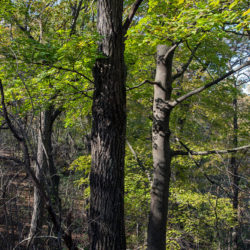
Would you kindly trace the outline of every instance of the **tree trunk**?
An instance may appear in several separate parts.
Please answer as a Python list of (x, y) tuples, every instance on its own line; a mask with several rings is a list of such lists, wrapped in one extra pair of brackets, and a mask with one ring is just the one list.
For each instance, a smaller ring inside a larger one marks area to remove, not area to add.
[(166, 59), (164, 57), (168, 52), (167, 46), (163, 45), (159, 45), (157, 48), (157, 64), (155, 82), (159, 82), (154, 87), (153, 119), (152, 140), (154, 169), (152, 189), (151, 194), (151, 200), (148, 229), (148, 250), (165, 250), (166, 246), (166, 228), (168, 208), (169, 189), (171, 170), (170, 131), (169, 124), (171, 109), (165, 108), (160, 104), (170, 100), (172, 89), (172, 78), (171, 74), (172, 70), (172, 63), (174, 51), (170, 52)]
[[(43, 200), (42, 195), (39, 190), (35, 185), (34, 188), (34, 196), (33, 194), (34, 200), (33, 209), (31, 223), (30, 227), (29, 236), (30, 239), (28, 244), (30, 245), (32, 242), (32, 245), (37, 246), (38, 246), (39, 242), (40, 241), (36, 240), (36, 236), (40, 235), (42, 230), (43, 220), (44, 201)], [(44, 175), (42, 171), (45, 167), (45, 163), (44, 159), (42, 146), (41, 141), (41, 133), (39, 133), (38, 138), (37, 158), (37, 162), (35, 165), (35, 173), (38, 180), (43, 187), (44, 184)]]
[(90, 179), (90, 187), (91, 191), (90, 198), (90, 216), (89, 225), (90, 249), (95, 250), (121, 250), (126, 249), (125, 242), (124, 215), (124, 166), (125, 144), (126, 114), (125, 70), (124, 57), (124, 48), (122, 32), (122, 22), (123, 0), (98, 0), (98, 32), (102, 36), (102, 40), (99, 45), (99, 49), (104, 57), (97, 59), (93, 71), (95, 86), (92, 111), (93, 116), (91, 145), (92, 157), (92, 161)]
[[(59, 178), (56, 172), (53, 159), (51, 138), (52, 134), (52, 129), (53, 123), (55, 119), (53, 112), (53, 108), (49, 107), (48, 109), (40, 113), (40, 124), (38, 133), (37, 154), (37, 161), (35, 164), (35, 170), (36, 176), (38, 180), (42, 186), (48, 184), (49, 191), (51, 200), (55, 204), (58, 198), (58, 192)], [(34, 238), (41, 233), (43, 224), (43, 219), (44, 203), (45, 203), (39, 190), (35, 185), (34, 188), (34, 203), (32, 215), (31, 224), (29, 235), (30, 240), (29, 243), (30, 245), (32, 240), (33, 241), (32, 245), (37, 246), (39, 241)]]
[[(238, 198), (239, 192), (238, 187), (240, 179), (239, 175), (238, 174), (238, 165), (237, 160), (235, 154), (232, 154), (231, 159), (231, 164), (230, 168), (231, 176), (231, 185), (233, 196), (233, 200), (232, 200), (234, 212), (235, 212), (235, 219), (237, 223), (239, 222), (238, 213)], [(233, 101), (234, 114), (233, 121), (233, 147), (237, 147), (238, 145), (238, 106), (237, 97), (235, 97)], [(239, 227), (237, 224), (232, 230), (232, 249), (235, 250), (240, 249), (239, 245), (238, 247), (239, 241)], [(236, 83), (235, 86), (236, 88)]]

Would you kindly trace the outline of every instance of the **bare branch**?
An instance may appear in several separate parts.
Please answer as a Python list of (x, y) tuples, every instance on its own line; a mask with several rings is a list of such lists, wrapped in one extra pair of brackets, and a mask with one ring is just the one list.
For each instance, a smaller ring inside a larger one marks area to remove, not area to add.
[(172, 52), (176, 49), (179, 43), (177, 43), (175, 44), (166, 51), (168, 52), (164, 55), (163, 60), (166, 61), (166, 60), (170, 54)]
[(230, 71), (224, 75), (209, 83), (188, 93), (180, 97), (173, 101), (169, 102), (169, 104), (172, 108), (176, 106), (177, 105), (190, 97), (199, 93), (212, 86), (217, 84), (231, 75), (250, 65), (250, 61), (247, 61), (247, 62), (240, 66), (235, 69), (234, 69)]
[(73, 21), (71, 27), (70, 35), (71, 37), (74, 33), (75, 35), (76, 27), (76, 23), (79, 16), (80, 11), (81, 11), (83, 0), (79, 0), (81, 1), (79, 3), (77, 7), (77, 1), (76, 4), (73, 10)]
[(144, 0), (136, 0), (131, 9), (128, 16), (123, 25), (123, 35), (125, 36), (130, 25), (131, 25), (133, 18), (135, 15), (140, 5), (143, 1)]
[(187, 62), (183, 65), (181, 70), (178, 72), (172, 77), (173, 81), (180, 77), (185, 73), (193, 59), (196, 52), (200, 45), (201, 44), (197, 44), (197, 45), (191, 52), (191, 54)]
[(166, 91), (163, 86), (162, 86), (160, 82), (155, 82), (148, 80), (146, 80), (144, 81), (138, 85), (130, 88), (127, 88), (126, 91), (129, 91), (140, 87), (147, 83), (151, 84), (152, 85), (156, 85), (160, 87), (163, 91)]
[(19, 165), (24, 165), (24, 162), (20, 160), (17, 158), (5, 155), (0, 155), (0, 159), (6, 161), (12, 161), (18, 164)]
[[(71, 69), (60, 66), (56, 66), (48, 63), (46, 62), (29, 62), (26, 64), (31, 64), (38, 65), (51, 68), (55, 68), (56, 69), (65, 71), (75, 73), (89, 81), (89, 82), (94, 84), (94, 80), (93, 82), (92, 80), (82, 73), (74, 69)], [(8, 57), (13, 59), (16, 60), (20, 60), (25, 63), (26, 63), (25, 61), (19, 58), (14, 54), (14, 56), (10, 55), (8, 55)]]
[[(67, 85), (73, 88), (73, 89), (78, 91), (77, 94), (79, 93), (83, 95), (88, 98), (93, 99), (92, 97), (85, 93), (87, 92), (92, 90), (93, 89), (89, 89), (85, 91), (80, 90), (76, 87), (73, 85), (69, 83), (67, 83)], [(75, 92), (74, 94), (76, 94)]]
[(152, 180), (149, 172), (147, 171), (142, 162), (135, 151), (134, 150), (132, 146), (129, 142), (130, 141), (126, 140), (128, 146), (131, 152), (135, 158), (138, 164), (143, 171), (144, 172), (145, 172), (147, 176), (150, 183), (151, 184), (152, 184)]
[(226, 26), (222, 28), (224, 32), (229, 33), (231, 33), (242, 37), (245, 36), (249, 36), (249, 34), (248, 33), (244, 33), (244, 30), (241, 34), (241, 32), (236, 32), (238, 31), (226, 29)]
[(14, 136), (18, 141), (22, 142), (25, 139), (21, 136), (20, 136), (18, 132), (11, 122), (8, 115), (7, 109), (5, 103), (4, 91), (3, 88), (2, 81), (0, 78), (0, 85), (1, 99), (1, 103), (3, 111), (3, 115), (7, 124)]
[[(185, 155), (187, 155), (192, 159), (195, 164), (197, 168), (201, 169), (202, 172), (206, 178), (209, 182), (216, 185), (222, 189), (228, 196), (229, 197), (231, 198), (231, 195), (226, 191), (228, 190), (225, 190), (221, 184), (213, 180), (205, 173), (200, 164), (196, 160), (193, 156), (193, 151), (189, 149), (187, 145), (186, 145), (176, 137), (175, 139), (180, 143), (183, 148), (185, 148), (186, 151), (185, 152), (183, 150), (183, 153), (185, 153)], [(172, 151), (172, 153), (176, 152), (178, 151)], [(172, 156), (174, 156), (173, 153)], [(179, 152), (181, 152), (180, 150)]]
[[(1, 105), (2, 103), (3, 114), (8, 126), (15, 137), (20, 143), (24, 157), (24, 161), (23, 164), (27, 173), (30, 175), (32, 180), (34, 184), (39, 190), (44, 198), (46, 202), (46, 207), (51, 217), (51, 219), (57, 231), (62, 233), (62, 237), (64, 240), (69, 249), (78, 249), (77, 247), (73, 247), (72, 237), (65, 232), (63, 230), (58, 220), (58, 218), (51, 204), (51, 200), (45, 189), (43, 187), (37, 178), (31, 166), (31, 158), (29, 152), (29, 150), (27, 144), (27, 139), (23, 137), (21, 137), (9, 118), (4, 99), (4, 93), (3, 88), (2, 81), (0, 78)], [(14, 158), (11, 160), (15, 161), (19, 163), (19, 160)]]
[[(235, 152), (243, 150), (248, 150), (250, 147), (250, 145), (245, 145), (245, 146), (229, 149), (221, 150), (217, 150), (199, 151), (193, 151), (188, 149), (188, 151), (172, 151), (172, 156), (189, 155), (201, 155), (201, 156), (213, 154), (226, 154)], [(180, 143), (187, 149), (185, 145), (181, 142)]]
[(55, 68), (56, 69), (65, 71), (75, 73), (81, 76), (87, 80), (92, 83), (94, 83), (93, 81), (82, 73), (74, 69), (65, 68), (61, 66), (50, 65), (45, 63), (33, 62), (32, 63), (32, 64), (46, 66), (44, 67), (48, 67)]
[(38, 239), (36, 238), (47, 238), (56, 239), (57, 241), (58, 238), (54, 236), (48, 236), (50, 235), (46, 236), (40, 236), (30, 237), (26, 238), (18, 243), (13, 249), (14, 250), (18, 248), (18, 246), (19, 246), (23, 243), (32, 239), (34, 238)]

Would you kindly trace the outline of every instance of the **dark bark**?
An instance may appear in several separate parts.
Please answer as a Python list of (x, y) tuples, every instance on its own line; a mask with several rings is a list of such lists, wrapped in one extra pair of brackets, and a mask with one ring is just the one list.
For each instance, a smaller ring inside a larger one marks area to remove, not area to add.
[(72, 22), (70, 34), (70, 36), (74, 35), (76, 31), (76, 26), (77, 20), (79, 16), (82, 6), (83, 2), (83, 0), (80, 0), (78, 4), (78, 1), (75, 2), (74, 5), (71, 6), (73, 19)]
[[(235, 214), (235, 219), (237, 223), (239, 222), (238, 213), (239, 204), (238, 199), (239, 193), (239, 189), (238, 189), (240, 178), (238, 174), (238, 166), (237, 159), (235, 154), (232, 154), (231, 159), (231, 164), (230, 168), (231, 176), (231, 185), (233, 197), (232, 199), (233, 207)], [(238, 106), (237, 97), (235, 97), (233, 101), (234, 114), (233, 119), (233, 146), (236, 147), (238, 146)], [(239, 227), (237, 224), (232, 230), (232, 249), (235, 250), (240, 249), (239, 244)]]
[(155, 81), (160, 83), (162, 87), (158, 85), (154, 85), (153, 123), (152, 136), (153, 158), (154, 169), (153, 180), (151, 195), (151, 200), (148, 230), (148, 250), (165, 250), (166, 246), (166, 228), (168, 208), (169, 189), (171, 170), (170, 166), (171, 162), (170, 135), (169, 121), (170, 117), (171, 109), (162, 108), (161, 104), (170, 100), (172, 89), (172, 79), (171, 75), (172, 69), (172, 64), (174, 49), (172, 50), (163, 45), (159, 45), (157, 48), (157, 64)]
[(97, 58), (93, 71), (95, 86), (92, 111), (93, 116), (91, 145), (92, 155), (92, 162), (90, 178), (90, 187), (91, 191), (90, 198), (90, 214), (89, 227), (90, 249), (95, 250), (121, 250), (126, 249), (125, 242), (124, 215), (124, 165), (125, 143), (126, 113), (125, 107), (126, 103), (125, 78), (124, 49), (122, 29), (122, 22), (123, 0), (98, 0), (98, 31), (103, 38), (99, 45), (99, 50), (103, 54), (103, 58)]
[(139, 7), (143, 1), (144, 0), (136, 0), (133, 5), (126, 20), (125, 21), (123, 27), (123, 35), (125, 36), (129, 27), (130, 26), (134, 16), (136, 13)]

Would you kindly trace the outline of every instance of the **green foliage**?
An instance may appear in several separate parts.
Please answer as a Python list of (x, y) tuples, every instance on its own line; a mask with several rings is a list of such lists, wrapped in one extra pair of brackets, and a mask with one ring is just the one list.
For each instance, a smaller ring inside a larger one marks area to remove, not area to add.
[(134, 247), (136, 245), (141, 246), (145, 240), (145, 232), (147, 228), (147, 216), (149, 211), (150, 191), (150, 182), (149, 177), (151, 176), (150, 171), (152, 164), (152, 160), (150, 152), (148, 149), (148, 145), (142, 145), (143, 141), (137, 140), (136, 146), (134, 149), (143, 167), (143, 169), (139, 164), (135, 157), (131, 152), (128, 147), (126, 148), (125, 169), (125, 212), (126, 220), (127, 242), (128, 246)]
[[(238, 56), (239, 52), (232, 46), (235, 42), (239, 44), (246, 42), (241, 39), (237, 40), (232, 33), (245, 32), (249, 29), (249, 12), (246, 1), (242, 0), (221, 1), (217, 0), (150, 0), (144, 2), (127, 35), (125, 53), (127, 69), (127, 137), (139, 159), (126, 147), (125, 199), (126, 224), (128, 247), (141, 249), (145, 241), (150, 197), (150, 188), (153, 169), (151, 149), (152, 108), (153, 86), (148, 83), (138, 87), (145, 80), (153, 81), (155, 74), (155, 58), (156, 46), (160, 44), (172, 45), (178, 43), (173, 62), (173, 75), (181, 70), (190, 57), (192, 49), (199, 45), (192, 62), (184, 75), (173, 83), (172, 100), (221, 76), (228, 70), (228, 62)], [(90, 132), (92, 96), (93, 92), (92, 71), (96, 58), (100, 56), (97, 51), (99, 37), (95, 28), (95, 6), (84, 7), (78, 19), (75, 33), (71, 35), (72, 14), (71, 1), (63, 0), (47, 6), (46, 1), (17, 1), (1, 0), (0, 5), (0, 76), (3, 80), (6, 102), (11, 113), (20, 118), (34, 116), (36, 121), (38, 113), (51, 105), (64, 111), (62, 127), (66, 131), (74, 132), (82, 143), (82, 137)], [(222, 158), (220, 155), (203, 157), (179, 157), (172, 160), (172, 181), (167, 242), (167, 249), (216, 249), (218, 240), (223, 238), (235, 224), (234, 212), (225, 192), (210, 184), (204, 176), (204, 172), (225, 187), (227, 192), (230, 192), (223, 170), (228, 168), (226, 162), (230, 162), (230, 156)], [(192, 150), (198, 151), (217, 148), (232, 148), (233, 99), (237, 97), (240, 103), (238, 114), (240, 126), (237, 132), (240, 144), (244, 145), (249, 139), (249, 99), (233, 86), (237, 79), (234, 75), (222, 83), (177, 106), (171, 113), (171, 147), (175, 150), (185, 150), (174, 138), (178, 137)], [(64, 167), (74, 174), (74, 185), (84, 188), (84, 199), (89, 199), (89, 176), (91, 161), (90, 155), (83, 155), (71, 162), (69, 168), (65, 162)], [(133, 0), (126, 0), (124, 4), (124, 18), (128, 15)], [(62, 135), (58, 140), (61, 145), (66, 141)], [(247, 181), (241, 181), (240, 186), (246, 189)], [(241, 167), (241, 174), (246, 171), (246, 167)], [(82, 155), (82, 149), (77, 152), (77, 156)], [(195, 164), (194, 160), (199, 163), (200, 167)], [(39, 24), (41, 21), (42, 31)]]
[(228, 230), (228, 228), (235, 226), (234, 212), (229, 198), (219, 198), (209, 193), (204, 193), (204, 194), (185, 189), (172, 187), (171, 190), (170, 205), (171, 207), (169, 217), (169, 222), (168, 226), (169, 228), (167, 237), (168, 247), (167, 249), (171, 249), (177, 247), (173, 249), (181, 249), (188, 246), (194, 248), (198, 245), (203, 249), (209, 247), (210, 242), (214, 242), (213, 247), (216, 247), (217, 238)]
[(89, 197), (90, 193), (89, 182), (89, 177), (91, 165), (91, 155), (85, 155), (79, 157), (72, 162), (69, 167), (68, 170), (74, 171), (76, 176), (75, 184), (78, 186), (84, 186), (84, 197), (85, 199)]

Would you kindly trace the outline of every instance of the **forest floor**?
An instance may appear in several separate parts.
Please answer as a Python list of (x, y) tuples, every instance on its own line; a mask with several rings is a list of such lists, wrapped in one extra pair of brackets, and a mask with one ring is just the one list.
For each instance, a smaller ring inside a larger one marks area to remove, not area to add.
[[(0, 250), (10, 250), (14, 249), (18, 250), (27, 249), (27, 238), (29, 230), (33, 205), (33, 184), (30, 178), (25, 173), (23, 168), (14, 164), (0, 163)], [(87, 240), (87, 227), (86, 214), (84, 213), (83, 204), (82, 190), (76, 187), (70, 176), (68, 176), (63, 178), (63, 188), (60, 192), (60, 196), (62, 201), (62, 225), (71, 233), (74, 240), (80, 246), (85, 247)], [(43, 238), (44, 247), (41, 249), (51, 249), (49, 241), (53, 231), (51, 223), (47, 221), (49, 216), (45, 215), (45, 225), (43, 229), (44, 240)]]

